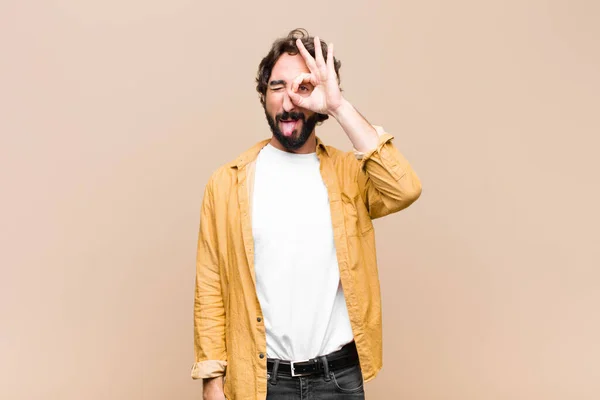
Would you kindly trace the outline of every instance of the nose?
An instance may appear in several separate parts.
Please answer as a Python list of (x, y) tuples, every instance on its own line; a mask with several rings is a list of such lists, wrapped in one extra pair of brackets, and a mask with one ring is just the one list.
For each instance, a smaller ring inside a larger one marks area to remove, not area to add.
[(295, 106), (290, 97), (288, 93), (286, 92), (283, 96), (283, 110), (286, 112), (290, 112), (294, 110), (295, 108)]

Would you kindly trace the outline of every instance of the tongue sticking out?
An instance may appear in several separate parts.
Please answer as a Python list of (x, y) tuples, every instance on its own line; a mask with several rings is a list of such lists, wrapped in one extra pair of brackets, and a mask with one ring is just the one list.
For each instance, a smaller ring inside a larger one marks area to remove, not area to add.
[(287, 137), (292, 136), (293, 133), (296, 127), (296, 125), (297, 121), (282, 121), (281, 124), (282, 131), (283, 135)]

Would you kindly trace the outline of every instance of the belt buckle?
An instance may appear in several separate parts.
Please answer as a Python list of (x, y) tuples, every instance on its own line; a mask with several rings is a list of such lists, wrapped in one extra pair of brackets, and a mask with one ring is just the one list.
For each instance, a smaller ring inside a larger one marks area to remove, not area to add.
[(295, 371), (295, 364), (298, 363), (305, 362), (309, 362), (312, 360), (304, 360), (302, 361), (290, 361), (291, 372), (291, 376), (293, 377), (306, 376), (311, 374), (306, 372), (304, 373), (296, 374)]

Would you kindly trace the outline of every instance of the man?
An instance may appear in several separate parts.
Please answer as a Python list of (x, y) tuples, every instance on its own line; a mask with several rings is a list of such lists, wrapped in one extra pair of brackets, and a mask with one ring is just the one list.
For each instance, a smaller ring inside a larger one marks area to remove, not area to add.
[[(206, 186), (201, 213), (194, 312), (196, 361), (192, 370), (192, 378), (203, 379), (204, 400), (231, 399), (364, 399), (363, 382), (373, 379), (382, 366), (381, 306), (372, 220), (406, 208), (420, 196), (421, 184), (407, 161), (392, 144), (392, 136), (368, 123), (342, 95), (339, 86), (339, 61), (333, 56), (333, 46), (311, 37), (303, 30), (293, 30), (287, 37), (277, 40), (259, 66), (257, 87), (272, 135), (214, 173)], [(331, 117), (336, 118), (356, 150), (346, 153), (325, 145), (315, 135), (315, 125)]]

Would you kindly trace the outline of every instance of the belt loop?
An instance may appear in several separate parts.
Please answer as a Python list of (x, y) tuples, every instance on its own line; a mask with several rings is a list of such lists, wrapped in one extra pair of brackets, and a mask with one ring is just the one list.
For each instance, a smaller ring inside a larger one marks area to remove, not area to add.
[(270, 382), (272, 385), (276, 385), (277, 384), (277, 380), (278, 370), (280, 363), (280, 359), (274, 359), (273, 362), (273, 367), (271, 371), (271, 378)]
[(324, 377), (326, 382), (329, 382), (331, 378), (330, 375), (329, 367), (327, 358), (324, 354), (323, 356), (320, 356), (319, 358), (323, 366), (324, 373)]

